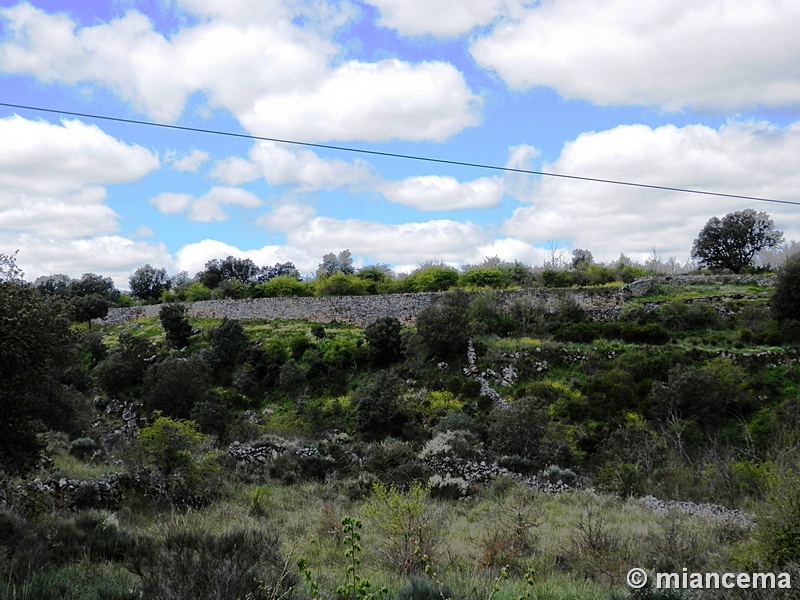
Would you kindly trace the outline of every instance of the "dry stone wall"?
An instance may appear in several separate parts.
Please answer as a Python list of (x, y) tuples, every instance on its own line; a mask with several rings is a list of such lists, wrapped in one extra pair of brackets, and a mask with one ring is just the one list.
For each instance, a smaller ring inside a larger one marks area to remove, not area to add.
[[(199, 318), (228, 318), (238, 320), (305, 320), (322, 323), (336, 321), (363, 327), (382, 317), (394, 317), (407, 324), (412, 324), (419, 312), (443, 294), (430, 292), (424, 293), (364, 296), (268, 298), (258, 299), (201, 301), (187, 304), (188, 316)], [(509, 307), (515, 304), (541, 304), (553, 313), (566, 298), (572, 300), (585, 310), (591, 319), (608, 320), (616, 317), (622, 304), (627, 298), (645, 295), (658, 283), (681, 284), (686, 285), (723, 282), (720, 277), (676, 276), (672, 277), (649, 277), (638, 280), (621, 288), (602, 288), (591, 290), (557, 289), (533, 289), (506, 291), (474, 292), (486, 295), (486, 301)], [(118, 324), (141, 318), (158, 316), (160, 304), (111, 309), (106, 319), (98, 322), (106, 324)], [(724, 283), (757, 283), (761, 285), (772, 285), (771, 278), (725, 276)]]

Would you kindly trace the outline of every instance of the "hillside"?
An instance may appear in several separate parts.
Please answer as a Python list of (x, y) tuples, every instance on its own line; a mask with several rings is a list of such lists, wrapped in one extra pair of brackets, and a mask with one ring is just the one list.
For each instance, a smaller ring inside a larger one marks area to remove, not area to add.
[[(191, 579), (178, 557), (191, 552), (196, 570), (212, 572), (201, 597), (309, 597), (317, 583), (322, 597), (331, 597), (346, 577), (340, 521), (349, 514), (363, 520), (363, 575), (398, 597), (516, 597), (529, 591), (543, 598), (624, 598), (624, 575), (633, 565), (658, 570), (736, 571), (775, 567), (794, 572), (797, 490), (800, 368), (790, 332), (776, 322), (767, 307), (772, 288), (767, 278), (678, 278), (641, 280), (626, 286), (509, 292), (454, 292), (394, 300), (418, 307), (401, 322), (395, 313), (377, 314), (367, 327), (349, 324), (335, 311), (324, 321), (210, 318), (196, 306), (174, 311), (171, 321), (148, 315), (125, 323), (119, 318), (81, 333), (82, 396), (61, 403), (86, 424), (47, 435), (47, 460), (26, 476), (4, 479), (0, 529), (13, 534), (5, 544), (0, 598), (122, 598), (155, 597)], [(216, 550), (230, 543), (246, 552), (223, 568)], [(66, 540), (58, 551), (32, 542), (46, 537)], [(302, 298), (302, 303), (336, 304), (333, 298)], [(273, 544), (276, 556), (261, 556), (256, 549)], [(232, 592), (212, 592), (223, 580)], [(526, 584), (529, 567), (537, 574)]]

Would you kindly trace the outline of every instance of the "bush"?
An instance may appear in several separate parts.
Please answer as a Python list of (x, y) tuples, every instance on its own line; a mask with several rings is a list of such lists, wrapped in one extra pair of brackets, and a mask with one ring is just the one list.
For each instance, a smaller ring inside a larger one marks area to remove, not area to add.
[(777, 568), (784, 567), (788, 564), (797, 561), (800, 554), (800, 475), (793, 471), (788, 471), (772, 481), (769, 487), (765, 514), (759, 521), (757, 532), (763, 558), (770, 567)]
[(97, 448), (97, 443), (93, 438), (83, 437), (73, 440), (70, 444), (69, 453), (74, 456), (81, 459), (85, 459), (92, 455)]
[(355, 423), (356, 429), (366, 440), (379, 440), (390, 435), (401, 435), (408, 417), (402, 409), (399, 402), (401, 387), (401, 382), (397, 376), (388, 371), (380, 371), (375, 379), (364, 384), (355, 391), (351, 404), (355, 407)]
[(508, 269), (492, 268), (480, 268), (478, 269), (473, 269), (460, 276), (459, 285), (466, 287), (500, 289), (510, 287), (511, 283)]
[(418, 482), (414, 482), (405, 491), (393, 485), (387, 488), (383, 483), (378, 482), (373, 485), (373, 494), (365, 503), (363, 510), (373, 530), (379, 535), (373, 544), (384, 567), (400, 573), (421, 573), (428, 562), (422, 556), (433, 557), (445, 529), (442, 525), (440, 511), (434, 510), (427, 501), (429, 489)]
[(193, 329), (186, 315), (186, 307), (182, 304), (173, 303), (171, 304), (164, 304), (159, 311), (159, 317), (161, 324), (165, 331), (167, 343), (174, 348), (179, 349), (187, 347), (190, 339), (193, 333)]
[(466, 353), (467, 345), (471, 332), (468, 314), (470, 302), (469, 296), (463, 292), (454, 292), (445, 295), (435, 302), (422, 310), (417, 314), (416, 323), (417, 332), (430, 356), (443, 359)]
[(176, 600), (226, 600), (246, 597), (253, 600), (264, 600), (285, 597), (298, 582), (296, 574), (289, 572), (280, 551), (280, 541), (272, 530), (248, 528), (216, 533), (198, 532), (179, 529), (170, 531), (162, 538), (140, 538), (130, 561), (131, 571), (140, 576), (143, 598), (168, 598)]
[(778, 272), (774, 291), (770, 301), (770, 306), (776, 317), (780, 321), (790, 320), (795, 321), (800, 321), (800, 303), (798, 299), (800, 295), (800, 254), (796, 254), (789, 257)]
[(316, 281), (315, 286), (316, 295), (321, 296), (353, 296), (366, 295), (368, 292), (368, 285), (366, 280), (362, 279), (355, 275), (337, 272), (332, 275), (321, 277)]
[(179, 357), (171, 357), (148, 368), (144, 378), (142, 399), (148, 411), (162, 411), (170, 416), (181, 419), (188, 419), (195, 403), (208, 400), (212, 383), (208, 373), (208, 366), (200, 355), (193, 355), (187, 358)]
[(310, 287), (293, 276), (287, 275), (279, 275), (267, 281), (256, 285), (253, 289), (253, 297), (258, 298), (291, 297), (302, 297), (312, 295)]
[(208, 359), (216, 380), (224, 385), (229, 385), (236, 368), (251, 345), (240, 322), (232, 319), (224, 318), (220, 325), (209, 330), (207, 336), (211, 344), (211, 348)]
[(146, 338), (135, 336), (126, 331), (120, 334), (119, 343), (93, 371), (94, 378), (110, 397), (133, 396), (138, 396), (146, 372), (148, 368), (158, 356), (155, 346)]
[(458, 272), (450, 266), (425, 266), (416, 270), (400, 282), (399, 286), (402, 291), (407, 292), (439, 292), (446, 291), (457, 285), (459, 278)]
[(629, 343), (636, 343), (658, 345), (662, 345), (666, 343), (670, 340), (670, 335), (669, 331), (659, 324), (653, 323), (643, 325), (627, 324), (623, 324), (620, 330), (620, 334), (623, 340)]
[(135, 447), (142, 454), (145, 465), (153, 465), (165, 484), (167, 492), (173, 500), (193, 503), (206, 497), (213, 491), (212, 477), (219, 473), (220, 467), (217, 460), (219, 453), (212, 450), (211, 439), (200, 433), (198, 424), (192, 421), (184, 421), (174, 420), (156, 413), (154, 422), (140, 430)]
[(368, 345), (367, 356), (372, 364), (379, 367), (384, 367), (399, 361), (402, 357), (402, 348), (401, 323), (396, 317), (383, 317), (369, 324), (366, 328), (364, 334)]

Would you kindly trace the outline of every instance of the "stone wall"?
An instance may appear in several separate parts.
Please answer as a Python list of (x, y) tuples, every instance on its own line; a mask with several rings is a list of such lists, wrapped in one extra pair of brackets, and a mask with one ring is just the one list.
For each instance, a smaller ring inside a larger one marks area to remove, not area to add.
[[(383, 316), (395, 317), (406, 324), (413, 323), (418, 312), (442, 295), (441, 293), (416, 293), (361, 296), (282, 298), (201, 301), (187, 304), (188, 316), (199, 318), (227, 318), (239, 320), (305, 320), (322, 323), (337, 321), (363, 327)], [(594, 320), (609, 320), (615, 317), (626, 298), (645, 295), (658, 283), (686, 285), (717, 283), (757, 283), (761, 285), (772, 285), (772, 279), (740, 276), (708, 277), (675, 276), (671, 277), (646, 277), (620, 288), (601, 288), (584, 290), (568, 289), (544, 289), (540, 288), (506, 291), (474, 292), (485, 296), (486, 301), (508, 306), (518, 303), (543, 305), (552, 313), (564, 299), (572, 299)], [(158, 316), (160, 305), (110, 309), (108, 317), (100, 322), (106, 324), (118, 324), (141, 318)]]

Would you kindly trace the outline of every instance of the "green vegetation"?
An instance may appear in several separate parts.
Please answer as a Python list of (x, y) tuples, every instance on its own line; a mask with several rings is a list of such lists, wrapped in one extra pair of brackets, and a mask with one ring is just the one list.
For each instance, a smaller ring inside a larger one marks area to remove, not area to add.
[[(56, 295), (15, 281), (0, 282), (2, 399), (0, 489), (0, 599), (265, 598), (559, 598), (636, 598), (625, 589), (624, 574), (633, 566), (656, 570), (783, 570), (799, 573), (800, 365), (783, 294), (794, 289), (791, 260), (776, 290), (731, 282), (655, 286), (647, 296), (627, 301), (615, 320), (593, 320), (564, 289), (546, 302), (533, 296), (506, 302), (496, 289), (530, 284), (539, 277), (515, 265), (488, 264), (458, 272), (430, 264), (407, 285), (458, 287), (421, 312), (414, 327), (383, 318), (363, 329), (339, 323), (292, 321), (256, 322), (189, 318), (179, 302), (167, 303), (159, 317), (115, 326), (69, 327), (69, 306)], [(377, 265), (361, 277), (343, 254), (329, 256), (314, 286), (362, 286), (366, 293), (382, 293), (396, 282)], [(230, 294), (285, 283), (311, 286), (277, 264), (274, 277), (260, 281), (248, 264), (220, 261), (207, 269)], [(570, 271), (552, 271), (603, 286), (602, 268), (621, 276), (633, 266), (597, 267), (584, 252)], [(722, 505), (728, 509), (654, 512), (647, 497)], [(585, 293), (614, 294), (615, 287), (595, 287)]]

